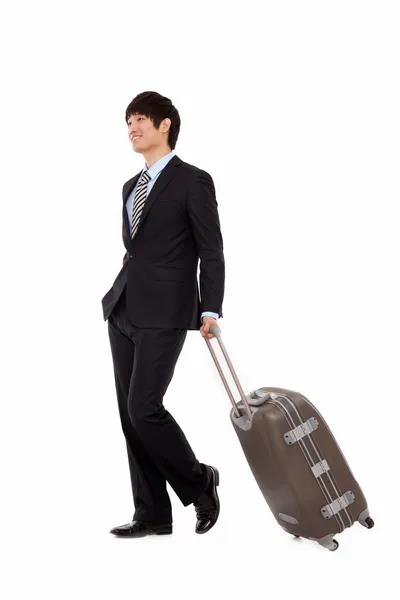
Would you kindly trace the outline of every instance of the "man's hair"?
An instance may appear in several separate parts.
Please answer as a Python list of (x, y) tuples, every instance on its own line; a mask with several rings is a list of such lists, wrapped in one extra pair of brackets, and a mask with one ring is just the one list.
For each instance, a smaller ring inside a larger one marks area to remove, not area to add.
[(163, 119), (168, 118), (172, 121), (168, 133), (168, 143), (171, 149), (174, 149), (178, 138), (180, 127), (180, 117), (178, 112), (172, 103), (170, 99), (161, 95), (156, 92), (147, 91), (137, 95), (130, 103), (126, 109), (125, 120), (128, 121), (129, 117), (135, 114), (142, 114), (151, 119), (155, 128), (158, 130)]

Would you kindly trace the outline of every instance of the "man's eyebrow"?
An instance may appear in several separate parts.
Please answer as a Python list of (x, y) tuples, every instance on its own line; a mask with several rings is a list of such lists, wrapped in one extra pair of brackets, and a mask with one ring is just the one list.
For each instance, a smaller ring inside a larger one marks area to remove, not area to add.
[[(145, 117), (145, 115), (141, 113), (137, 113), (134, 115), (132, 116)], [(126, 122), (129, 123), (129, 121), (130, 121), (132, 117), (129, 117), (128, 121)]]

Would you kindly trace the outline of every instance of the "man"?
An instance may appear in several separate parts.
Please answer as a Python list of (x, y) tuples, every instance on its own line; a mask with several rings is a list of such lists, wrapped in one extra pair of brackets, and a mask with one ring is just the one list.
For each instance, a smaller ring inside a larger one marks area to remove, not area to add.
[[(131, 522), (112, 529), (110, 533), (118, 536), (141, 537), (150, 534), (172, 534), (172, 509), (166, 486), (167, 481), (184, 505), (194, 504), (197, 517), (195, 532), (201, 534), (208, 532), (217, 521), (220, 508), (217, 490), (219, 474), (216, 468), (199, 462), (180, 427), (163, 405), (163, 397), (171, 380), (188, 331), (199, 329), (203, 337), (215, 337), (208, 331), (222, 315), (225, 273), (223, 246), (213, 180), (208, 173), (179, 159), (174, 151), (180, 128), (180, 115), (169, 99), (155, 92), (145, 92), (135, 97), (127, 108), (125, 117), (133, 150), (145, 158), (145, 169), (124, 184), (122, 192), (123, 240), (126, 250), (122, 268), (112, 286), (102, 300), (104, 320), (108, 320), (108, 326), (120, 418), (126, 443), (135, 511)], [(198, 260), (200, 259), (200, 299), (197, 278)]]

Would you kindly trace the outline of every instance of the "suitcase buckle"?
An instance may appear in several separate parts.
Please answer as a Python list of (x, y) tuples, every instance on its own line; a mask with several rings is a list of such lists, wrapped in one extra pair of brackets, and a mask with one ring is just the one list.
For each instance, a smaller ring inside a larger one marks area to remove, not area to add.
[(355, 501), (355, 496), (352, 491), (348, 490), (340, 497), (339, 497), (329, 504), (325, 506), (321, 509), (322, 516), (326, 519), (328, 519), (335, 515), (342, 510), (346, 508)]
[(284, 439), (287, 445), (291, 445), (295, 443), (300, 440), (307, 435), (309, 435), (319, 427), (319, 423), (315, 417), (311, 417), (310, 419), (284, 434)]

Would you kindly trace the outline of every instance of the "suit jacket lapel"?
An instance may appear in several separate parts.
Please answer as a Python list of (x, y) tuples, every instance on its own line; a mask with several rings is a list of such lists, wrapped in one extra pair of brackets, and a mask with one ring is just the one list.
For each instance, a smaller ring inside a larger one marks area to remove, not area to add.
[[(134, 239), (135, 239), (139, 230), (152, 207), (159, 196), (169, 183), (173, 175), (175, 166), (181, 163), (181, 160), (175, 155), (162, 170), (158, 176), (145, 202), (138, 226)], [(130, 227), (126, 207), (126, 200), (134, 188), (140, 176), (141, 172), (135, 176), (127, 187), (123, 199), (123, 203), (124, 219), (125, 217), (128, 232), (130, 231)]]

